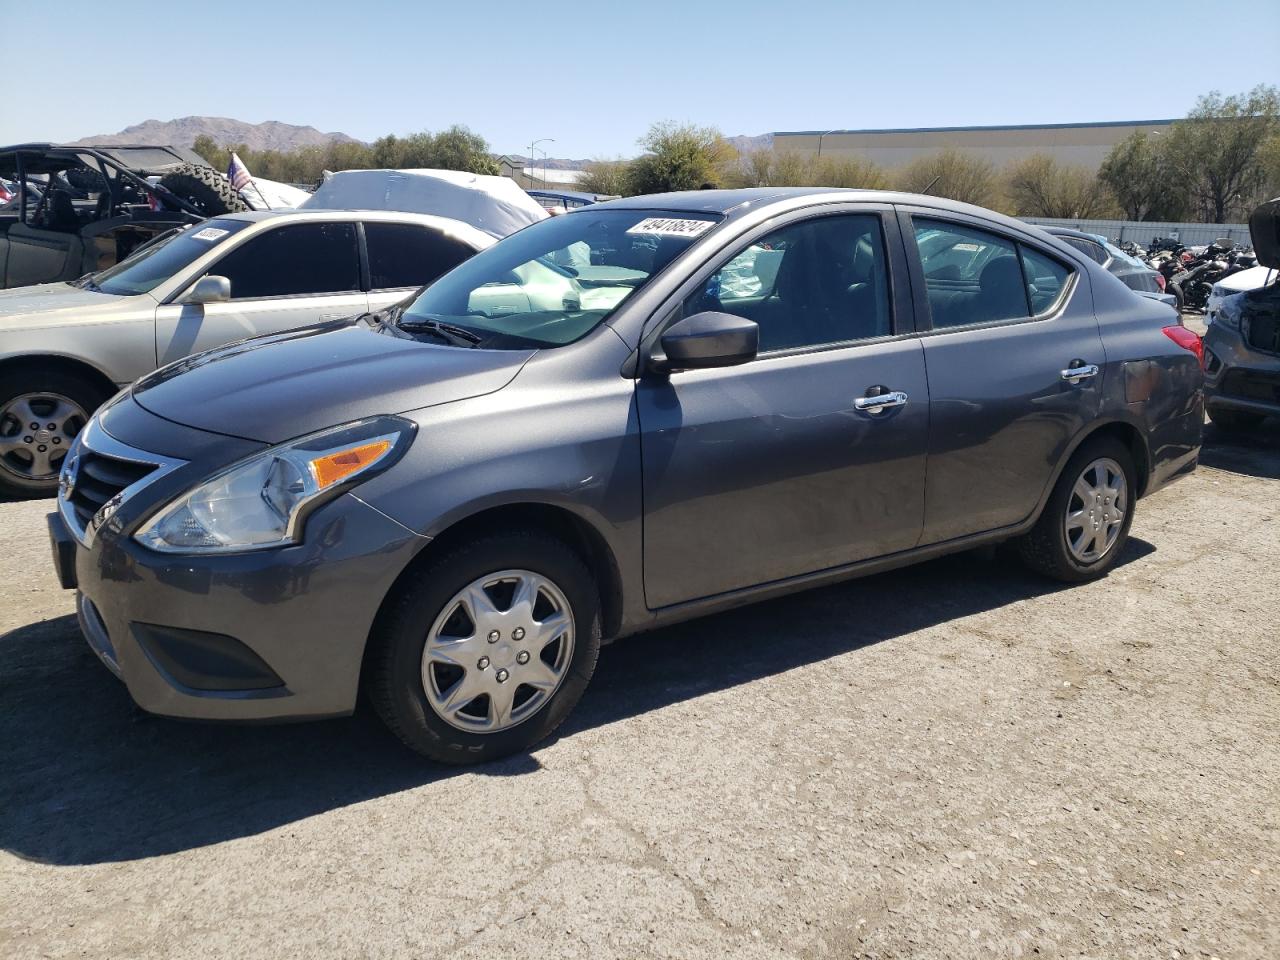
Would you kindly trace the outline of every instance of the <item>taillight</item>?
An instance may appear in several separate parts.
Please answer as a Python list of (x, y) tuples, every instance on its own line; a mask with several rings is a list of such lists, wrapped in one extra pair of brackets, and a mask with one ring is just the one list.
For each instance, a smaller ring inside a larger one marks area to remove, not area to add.
[(1165, 292), (1167, 283), (1165, 276), (1157, 271), (1156, 276), (1156, 281), (1161, 292)]
[(1204, 363), (1204, 350), (1202, 338), (1193, 331), (1181, 325), (1171, 325), (1163, 328), (1163, 333), (1181, 347), (1195, 354), (1203, 369)]

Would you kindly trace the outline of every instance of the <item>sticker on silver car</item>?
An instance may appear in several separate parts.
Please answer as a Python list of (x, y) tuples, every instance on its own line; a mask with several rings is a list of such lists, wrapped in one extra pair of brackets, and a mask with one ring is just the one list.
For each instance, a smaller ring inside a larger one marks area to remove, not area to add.
[(714, 225), (712, 221), (703, 220), (652, 217), (643, 219), (627, 230), (627, 234), (640, 234), (660, 236), (693, 237), (700, 235)]

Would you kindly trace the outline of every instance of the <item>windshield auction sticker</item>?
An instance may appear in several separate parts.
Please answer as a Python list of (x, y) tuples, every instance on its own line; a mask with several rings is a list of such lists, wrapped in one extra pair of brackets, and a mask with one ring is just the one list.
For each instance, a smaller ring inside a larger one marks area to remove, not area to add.
[(229, 230), (214, 228), (204, 228), (192, 235), (194, 239), (212, 242), (217, 240), (229, 233)]
[(629, 234), (637, 234), (693, 238), (704, 232), (713, 226), (713, 222), (705, 220), (665, 218), (656, 217), (643, 219), (625, 232)]

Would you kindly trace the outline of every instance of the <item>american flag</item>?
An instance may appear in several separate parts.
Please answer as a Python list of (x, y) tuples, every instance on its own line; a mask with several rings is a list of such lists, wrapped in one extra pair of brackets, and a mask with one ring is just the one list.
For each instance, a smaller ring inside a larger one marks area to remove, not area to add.
[(254, 181), (247, 168), (236, 154), (232, 153), (230, 159), (227, 175), (234, 189), (238, 192), (249, 186)]

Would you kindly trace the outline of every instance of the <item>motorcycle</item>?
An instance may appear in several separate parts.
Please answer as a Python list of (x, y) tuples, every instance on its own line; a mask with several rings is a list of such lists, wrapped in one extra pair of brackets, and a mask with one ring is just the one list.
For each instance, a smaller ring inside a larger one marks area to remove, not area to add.
[(1179, 296), (1181, 309), (1203, 311), (1211, 293), (1213, 285), (1230, 271), (1232, 266), (1232, 252), (1235, 246), (1234, 241), (1227, 239), (1218, 239), (1205, 247), (1203, 251), (1197, 254), (1185, 250), (1181, 256), (1191, 255), (1191, 259), (1183, 261), (1182, 269), (1167, 278), (1168, 287), (1178, 287), (1175, 296)]

